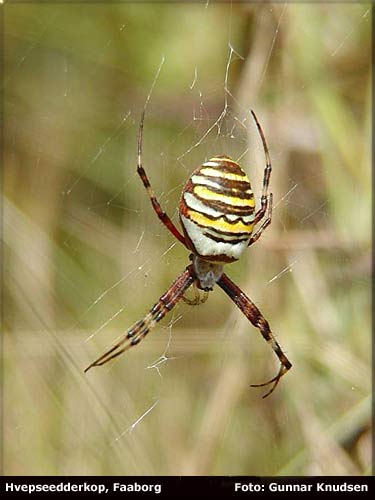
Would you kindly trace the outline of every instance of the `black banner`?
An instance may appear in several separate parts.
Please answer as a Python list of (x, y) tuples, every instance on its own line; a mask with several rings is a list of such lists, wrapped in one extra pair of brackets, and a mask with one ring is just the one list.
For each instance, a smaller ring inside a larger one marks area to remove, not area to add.
[(29, 477), (15, 476), (0, 478), (0, 493), (6, 496), (19, 495), (54, 495), (59, 496), (63, 493), (81, 497), (102, 498), (115, 495), (124, 498), (147, 497), (172, 498), (197, 496), (201, 495), (210, 496), (219, 495), (228, 498), (270, 498), (300, 498), (306, 495), (311, 496), (351, 496), (357, 498), (374, 494), (374, 477), (311, 477), (307, 478), (289, 477), (248, 477), (240, 476), (232, 477), (228, 476), (196, 477), (150, 477), (146, 476), (84, 477), (80, 476), (64, 477), (49, 477), (37, 476)]

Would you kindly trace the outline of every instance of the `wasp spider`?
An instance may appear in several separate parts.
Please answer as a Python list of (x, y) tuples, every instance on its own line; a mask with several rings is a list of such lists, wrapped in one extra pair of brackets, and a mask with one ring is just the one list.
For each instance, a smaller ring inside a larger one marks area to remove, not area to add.
[[(270, 390), (262, 397), (266, 397), (273, 392), (281, 378), (292, 366), (271, 332), (269, 324), (256, 306), (234, 282), (223, 271), (224, 265), (238, 260), (245, 249), (255, 243), (271, 222), (272, 210), (272, 193), (268, 193), (271, 171), (271, 162), (265, 136), (254, 112), (251, 111), (262, 141), (266, 159), (260, 208), (256, 212), (254, 195), (247, 175), (237, 163), (226, 155), (218, 155), (207, 161), (190, 176), (183, 190), (180, 203), (179, 212), (183, 233), (181, 233), (166, 213), (162, 209), (154, 193), (142, 164), (143, 133), (145, 108), (141, 117), (138, 135), (138, 158), (137, 171), (143, 183), (157, 216), (178, 241), (191, 251), (190, 257), (191, 263), (143, 318), (128, 329), (120, 341), (87, 367), (85, 371), (93, 367), (102, 365), (118, 356), (131, 347), (137, 345), (160, 320), (182, 299), (191, 305), (202, 302), (197, 294), (195, 300), (187, 299), (184, 294), (191, 285), (208, 293), (218, 284), (256, 328), (270, 345), (280, 361), (280, 368), (276, 376), (263, 384), (253, 384), (252, 387), (261, 387), (271, 385)], [(253, 227), (261, 222), (255, 232)]]

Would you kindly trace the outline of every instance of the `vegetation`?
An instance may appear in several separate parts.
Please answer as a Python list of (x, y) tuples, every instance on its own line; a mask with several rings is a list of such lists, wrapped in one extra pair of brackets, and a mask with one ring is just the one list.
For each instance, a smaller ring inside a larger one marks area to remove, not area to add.
[[(371, 448), (371, 10), (366, 4), (208, 4), (25, 4), (5, 6), (4, 11), (4, 301), (4, 473), (11, 475), (370, 475)], [(271, 185), (275, 203), (272, 225), (242, 259), (225, 270), (259, 306), (294, 366), (270, 398), (262, 399), (262, 390), (248, 387), (273, 377), (279, 367), (275, 356), (258, 333), (219, 289), (213, 291), (205, 304), (194, 308), (182, 304), (138, 346), (110, 365), (83, 373), (83, 369), (136, 320), (140, 319), (188, 263), (188, 254), (157, 221), (136, 171), (136, 135), (142, 110), (163, 56), (165, 60), (149, 101), (144, 131), (144, 166), (163, 207), (178, 221), (177, 206), (182, 188), (191, 172), (207, 158), (224, 152), (241, 161), (259, 200), (264, 164), (263, 149), (249, 111), (254, 108), (265, 131), (273, 163)]]

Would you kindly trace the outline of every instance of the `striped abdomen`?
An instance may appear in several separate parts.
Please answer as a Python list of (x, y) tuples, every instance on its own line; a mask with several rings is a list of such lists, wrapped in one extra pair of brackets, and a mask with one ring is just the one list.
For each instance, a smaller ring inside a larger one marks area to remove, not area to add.
[(249, 179), (245, 173), (236, 162), (225, 156), (218, 156), (211, 159), (195, 170), (187, 182), (183, 191), (180, 204), (180, 218), (187, 241), (192, 251), (196, 254), (207, 260), (222, 262), (229, 262), (237, 260), (242, 252), (246, 248), (252, 233), (255, 214), (255, 202)]

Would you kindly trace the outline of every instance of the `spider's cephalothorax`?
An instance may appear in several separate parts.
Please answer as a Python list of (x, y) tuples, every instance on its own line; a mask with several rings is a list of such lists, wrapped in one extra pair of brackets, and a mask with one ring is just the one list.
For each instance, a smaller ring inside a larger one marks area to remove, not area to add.
[(197, 255), (206, 260), (226, 263), (238, 260), (241, 254), (248, 245), (253, 230), (255, 215), (255, 202), (249, 179), (246, 174), (236, 162), (225, 156), (218, 156), (212, 158), (192, 173), (183, 190), (180, 205), (180, 219), (188, 246)]
[[(254, 388), (271, 384), (271, 388), (263, 397), (272, 393), (281, 378), (292, 366), (274, 337), (267, 321), (253, 302), (223, 271), (223, 265), (238, 260), (245, 248), (255, 243), (271, 222), (272, 210), (272, 193), (268, 193), (271, 170), (271, 163), (264, 134), (255, 114), (251, 112), (261, 137), (266, 159), (260, 208), (255, 212), (255, 200), (248, 177), (238, 164), (227, 156), (216, 156), (207, 161), (190, 176), (182, 193), (179, 213), (183, 231), (183, 235), (169, 217), (162, 209), (154, 193), (142, 164), (143, 129), (145, 108), (141, 118), (138, 136), (138, 160), (137, 171), (146, 189), (154, 210), (161, 221), (174, 236), (178, 240), (193, 253), (189, 256), (192, 262), (143, 318), (128, 329), (119, 342), (88, 366), (85, 371), (94, 366), (100, 366), (118, 356), (131, 347), (138, 344), (157, 323), (182, 299), (189, 304), (195, 305), (205, 302), (207, 295), (201, 300), (199, 294), (192, 300), (186, 298), (185, 293), (191, 285), (206, 292), (211, 291), (217, 283), (249, 320), (259, 331), (278, 357), (281, 365), (277, 375), (263, 384), (253, 384)], [(261, 220), (260, 226), (253, 231), (255, 227)]]
[(221, 277), (223, 273), (223, 264), (216, 262), (212, 262), (208, 260), (203, 259), (194, 253), (189, 256), (193, 263), (193, 267), (194, 273), (196, 279), (195, 284), (197, 288), (206, 291), (211, 291), (215, 285)]

